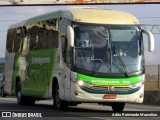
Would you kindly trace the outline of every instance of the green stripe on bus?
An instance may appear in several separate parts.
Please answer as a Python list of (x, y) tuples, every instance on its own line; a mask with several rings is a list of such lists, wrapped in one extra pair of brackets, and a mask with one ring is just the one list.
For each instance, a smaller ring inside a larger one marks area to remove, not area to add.
[(114, 86), (126, 86), (134, 84), (142, 81), (143, 79), (143, 75), (135, 76), (136, 77), (124, 78), (100, 78), (88, 76), (86, 75), (78, 74), (77, 76), (79, 81), (80, 80), (81, 80), (90, 84), (97, 85), (106, 86), (104, 85), (111, 86), (109, 85)]

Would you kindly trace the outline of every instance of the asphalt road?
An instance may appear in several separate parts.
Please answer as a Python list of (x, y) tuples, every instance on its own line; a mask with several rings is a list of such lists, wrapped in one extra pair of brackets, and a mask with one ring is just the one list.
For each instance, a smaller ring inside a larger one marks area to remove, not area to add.
[[(103, 120), (143, 120), (147, 119), (152, 120), (160, 120), (160, 106), (155, 106), (139, 104), (126, 104), (124, 111), (125, 112), (119, 113), (112, 113), (112, 110), (110, 106), (104, 106), (96, 104), (87, 103), (81, 104), (75, 107), (69, 107), (69, 109), (61, 111), (53, 108), (52, 106), (52, 102), (51, 100), (41, 101), (37, 101), (35, 105), (33, 106), (23, 106), (17, 105), (16, 100), (16, 98), (12, 97), (8, 97), (6, 98), (0, 98), (0, 119), (1, 120), (11, 119), (15, 120), (22, 119), (21, 116), (23, 116), (23, 120), (29, 119), (30, 120), (34, 119), (36, 118), (28, 118), (29, 114), (31, 116), (32, 113), (36, 113), (36, 114), (38, 117), (38, 119), (42, 120), (46, 119), (49, 120), (53, 119), (58, 120)], [(2, 112), (11, 112), (11, 114), (12, 118), (9, 118), (1, 117), (2, 116)], [(18, 116), (20, 117), (15, 117)], [(146, 116), (147, 114), (147, 118)]]

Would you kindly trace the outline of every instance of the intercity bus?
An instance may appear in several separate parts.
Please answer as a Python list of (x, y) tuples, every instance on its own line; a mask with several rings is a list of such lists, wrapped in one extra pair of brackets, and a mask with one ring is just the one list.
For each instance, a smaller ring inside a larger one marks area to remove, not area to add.
[(143, 103), (144, 94), (145, 68), (143, 37), (144, 33), (148, 38), (149, 43), (148, 47), (149, 51), (154, 51), (154, 38), (151, 32), (141, 28), (138, 19), (129, 13), (111, 10), (106, 10), (94, 8), (84, 8), (73, 8), (47, 13), (10, 26), (7, 37), (6, 52), (5, 74), (6, 84), (6, 91), (10, 94), (16, 95), (18, 104), (28, 104), (33, 105), (38, 100), (53, 99), (53, 106), (59, 109), (63, 109), (69, 106), (85, 103), (96, 103), (104, 105), (110, 105), (114, 111), (123, 111), (126, 103)]

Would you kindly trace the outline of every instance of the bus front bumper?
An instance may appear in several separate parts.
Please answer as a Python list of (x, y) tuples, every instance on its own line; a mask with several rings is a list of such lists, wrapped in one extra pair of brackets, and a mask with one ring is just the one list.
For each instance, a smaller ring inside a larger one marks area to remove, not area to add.
[[(144, 94), (144, 85), (137, 91), (133, 93), (127, 94), (112, 94), (108, 93), (104, 94), (94, 93), (87, 92), (81, 89), (77, 84), (73, 83), (72, 82), (71, 89), (71, 101), (82, 102), (93, 102), (97, 103), (106, 102), (122, 102), (137, 103), (141, 103), (143, 102)], [(112, 97), (104, 97), (107, 96), (114, 96), (114, 98)]]

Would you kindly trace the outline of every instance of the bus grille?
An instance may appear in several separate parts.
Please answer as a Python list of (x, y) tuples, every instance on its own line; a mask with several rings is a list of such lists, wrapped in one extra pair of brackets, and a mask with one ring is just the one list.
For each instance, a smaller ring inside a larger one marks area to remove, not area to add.
[[(122, 87), (118, 86), (92, 86), (90, 87), (86, 87), (87, 89), (96, 90), (109, 91), (127, 91), (125, 92), (132, 90), (132, 88), (128, 86), (120, 86)], [(112, 89), (109, 88), (112, 87)]]
[(89, 89), (96, 90), (109, 90), (109, 87), (105, 86), (91, 86), (93, 87), (89, 87)]

